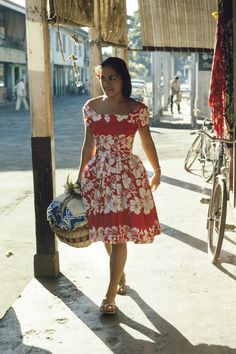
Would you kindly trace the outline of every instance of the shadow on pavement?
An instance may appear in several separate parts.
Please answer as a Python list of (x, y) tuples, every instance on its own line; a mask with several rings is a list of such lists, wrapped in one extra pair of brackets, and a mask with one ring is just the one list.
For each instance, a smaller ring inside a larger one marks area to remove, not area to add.
[(23, 340), (27, 337), (29, 337), (36, 334), (33, 330), (25, 333), (22, 333), (20, 324), (16, 314), (12, 307), (8, 312), (7, 316), (2, 319), (0, 325), (0, 353), (29, 353), (53, 354), (49, 351), (38, 347), (33, 346), (29, 346), (23, 343)]
[[(208, 247), (207, 242), (201, 240), (183, 232), (167, 225), (161, 223), (161, 232), (168, 236), (173, 237), (178, 240), (185, 243), (186, 244), (207, 254), (208, 252)], [(219, 270), (234, 280), (236, 280), (236, 276), (234, 275), (235, 271), (236, 261), (236, 256), (233, 254), (226, 251), (222, 249), (221, 251), (220, 260), (215, 265)], [(226, 266), (230, 266), (231, 272)], [(231, 267), (234, 266), (234, 268)]]
[[(150, 329), (141, 323), (130, 318), (120, 311), (114, 316), (101, 316), (97, 305), (74, 285), (66, 276), (62, 275), (56, 280), (40, 280), (41, 284), (55, 296), (62, 300), (65, 304), (114, 354), (127, 353), (155, 353), (159, 352), (175, 354), (208, 354), (236, 354), (236, 350), (225, 346), (201, 344), (194, 346), (173, 326), (154, 311), (138, 294), (135, 290), (129, 288), (127, 295), (132, 298), (157, 330)], [(122, 327), (123, 325), (131, 328), (143, 335), (149, 338), (150, 340), (136, 339), (131, 335)]]
[[(196, 192), (202, 194), (209, 196), (211, 195), (211, 189), (209, 188), (202, 187), (194, 184), (177, 179), (163, 175), (161, 175), (161, 182), (162, 182), (175, 186)], [(147, 171), (148, 173), (148, 177), (152, 177), (153, 173), (152, 171)]]
[(227, 354), (235, 354), (236, 350), (229, 347), (228, 346), (210, 345), (202, 343), (195, 346), (190, 343), (178, 330), (154, 311), (139, 295), (135, 290), (129, 289), (128, 295), (134, 300), (143, 312), (153, 325), (158, 331), (159, 335), (159, 339), (155, 345), (154, 353), (159, 352), (175, 354)]
[(207, 253), (207, 244), (206, 242), (192, 236), (177, 229), (171, 227), (167, 225), (161, 223), (161, 232), (168, 236), (173, 237), (178, 240), (188, 245), (205, 253)]
[(159, 121), (157, 122), (153, 122), (152, 127), (156, 127), (170, 129), (174, 129), (189, 130), (193, 129), (191, 125), (192, 124), (182, 123), (176, 123), (172, 122), (168, 123), (169, 122), (163, 122)]
[(161, 176), (161, 181), (165, 183), (166, 183), (179, 187), (196, 192), (202, 194), (204, 194), (210, 196), (211, 194), (211, 189), (209, 188), (202, 187), (194, 184), (176, 179), (171, 177), (165, 176)]

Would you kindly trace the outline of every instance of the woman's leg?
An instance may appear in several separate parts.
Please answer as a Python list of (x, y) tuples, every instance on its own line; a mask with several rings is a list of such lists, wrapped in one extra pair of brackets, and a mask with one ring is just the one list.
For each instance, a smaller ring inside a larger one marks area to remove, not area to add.
[[(126, 280), (125, 273), (124, 270), (119, 281), (119, 286), (118, 293), (122, 295), (125, 294), (126, 290)], [(104, 243), (107, 252), (110, 257), (111, 257), (112, 249), (112, 245), (110, 244), (105, 243), (105, 245)]]
[(126, 243), (119, 243), (121, 244), (116, 244), (112, 245), (112, 249), (110, 257), (110, 280), (106, 296), (106, 302), (109, 303), (115, 303), (115, 299), (117, 291), (117, 288), (123, 274), (126, 261), (127, 257), (127, 247)]

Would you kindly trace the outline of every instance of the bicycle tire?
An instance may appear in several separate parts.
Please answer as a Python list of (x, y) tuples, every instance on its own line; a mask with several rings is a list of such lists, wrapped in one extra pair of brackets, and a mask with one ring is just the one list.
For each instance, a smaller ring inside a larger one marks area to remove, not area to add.
[(187, 153), (185, 160), (184, 167), (187, 172), (189, 172), (192, 166), (201, 152), (201, 137), (202, 136), (198, 135), (193, 142), (190, 148)]
[(215, 156), (215, 149), (210, 138), (206, 136), (203, 136), (202, 143), (202, 148), (201, 165), (202, 178), (207, 182), (208, 182), (212, 179), (213, 175), (214, 166)]
[(202, 161), (202, 166), (201, 170), (202, 174), (202, 178), (207, 182), (210, 182), (213, 176), (214, 164), (213, 160), (205, 159), (207, 160)]
[(208, 226), (208, 252), (210, 256), (212, 264), (214, 264), (218, 261), (220, 254), (224, 237), (225, 227), (226, 222), (227, 202), (227, 194), (225, 178), (221, 175), (217, 175), (213, 190), (209, 207)]

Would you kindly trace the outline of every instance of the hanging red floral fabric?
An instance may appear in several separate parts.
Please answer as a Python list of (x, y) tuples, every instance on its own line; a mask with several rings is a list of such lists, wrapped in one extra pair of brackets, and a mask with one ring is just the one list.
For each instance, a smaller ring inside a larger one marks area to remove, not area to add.
[(209, 103), (212, 113), (212, 119), (216, 133), (218, 137), (223, 137), (225, 130), (225, 79), (226, 75), (225, 70), (225, 51), (224, 28), (224, 24), (223, 11), (222, 7), (219, 11), (215, 41), (214, 56), (213, 60), (212, 69), (210, 88)]
[(232, 8), (232, 0), (227, 0), (227, 7), (224, 1), (220, 0), (219, 3), (219, 11), (216, 34), (215, 41), (214, 56), (212, 68), (212, 74), (210, 88), (209, 104), (211, 108), (214, 127), (218, 137), (224, 137), (232, 133), (234, 124), (233, 95), (234, 97), (233, 88), (233, 31)]

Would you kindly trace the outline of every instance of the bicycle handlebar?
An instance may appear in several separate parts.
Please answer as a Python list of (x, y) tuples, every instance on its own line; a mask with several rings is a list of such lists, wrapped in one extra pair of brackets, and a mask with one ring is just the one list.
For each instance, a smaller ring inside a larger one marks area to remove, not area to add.
[(201, 134), (202, 134), (202, 133), (208, 136), (211, 140), (218, 141), (229, 144), (233, 144), (232, 145), (236, 143), (236, 140), (224, 139), (218, 138), (214, 136), (210, 135), (210, 134), (203, 130), (198, 132)]

